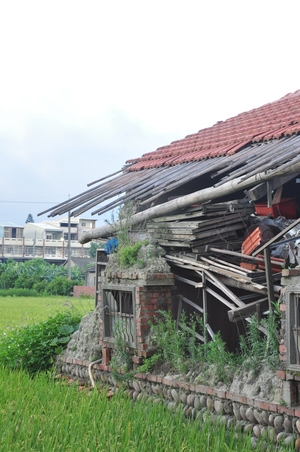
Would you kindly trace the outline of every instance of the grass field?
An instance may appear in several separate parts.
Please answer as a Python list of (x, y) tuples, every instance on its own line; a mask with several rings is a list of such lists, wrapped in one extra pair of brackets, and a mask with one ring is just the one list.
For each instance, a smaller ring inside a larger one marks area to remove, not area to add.
[(94, 299), (76, 298), (68, 297), (53, 296), (49, 297), (0, 297), (0, 331), (8, 328), (36, 323), (47, 319), (52, 314), (72, 307), (84, 315), (89, 311), (94, 309)]
[(4, 452), (20, 451), (119, 452), (176, 452), (180, 451), (191, 452), (210, 452), (251, 451), (250, 439), (247, 435), (236, 438), (235, 433), (227, 429), (225, 425), (213, 429), (209, 422), (186, 420), (181, 411), (171, 412), (164, 406), (147, 402), (135, 402), (126, 396), (117, 394), (108, 399), (106, 389), (90, 391), (86, 389), (79, 391), (78, 387), (50, 379), (43, 373), (31, 379), (23, 372), (8, 372), (0, 368), (0, 450)]
[[(75, 383), (71, 384), (59, 379), (53, 378), (53, 373), (39, 372), (33, 376), (20, 369), (12, 371), (0, 366), (0, 452), (27, 451), (100, 452), (195, 452), (247, 452), (252, 450), (249, 434), (237, 433), (227, 428), (225, 423), (218, 425), (200, 420), (192, 421), (184, 417), (180, 409), (171, 412), (164, 404), (141, 401), (136, 402), (120, 392), (108, 398), (107, 393), (108, 388), (99, 387), (92, 391), (87, 387), (82, 389)], [(9, 327), (27, 325), (46, 320), (50, 315), (70, 308), (79, 310), (83, 315), (94, 308), (94, 300), (66, 298), (62, 297), (36, 298), (0, 297), (0, 332)], [(273, 450), (274, 446), (268, 445), (267, 449), (260, 443), (257, 450)], [(281, 451), (288, 450), (282, 446)]]

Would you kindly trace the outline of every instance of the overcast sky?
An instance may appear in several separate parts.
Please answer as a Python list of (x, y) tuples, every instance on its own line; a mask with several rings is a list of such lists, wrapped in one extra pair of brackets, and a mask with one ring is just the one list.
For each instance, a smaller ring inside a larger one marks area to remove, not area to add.
[(0, 138), (1, 160), (0, 191), (0, 221), (10, 221), (23, 226), (30, 212), (36, 222), (41, 221), (48, 216), (37, 217), (38, 213), (87, 189), (88, 183), (122, 168), (127, 159), (138, 156), (240, 113), (278, 99), (288, 93), (300, 89), (299, 37), (300, 2), (296, 0), (277, 1), (261, 0), (218, 0), (178, 1), (174, 0), (126, 1), (9, 0), (0, 2)]

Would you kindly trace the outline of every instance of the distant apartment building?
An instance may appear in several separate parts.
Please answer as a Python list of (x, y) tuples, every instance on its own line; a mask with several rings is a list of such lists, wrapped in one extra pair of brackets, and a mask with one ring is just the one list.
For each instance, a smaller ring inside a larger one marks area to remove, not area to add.
[[(68, 245), (69, 225), (68, 218), (61, 218), (55, 221), (46, 221), (38, 223), (26, 223), (23, 227), (10, 222), (0, 222), (0, 261), (5, 261), (9, 258), (20, 260), (24, 260), (36, 258), (42, 258), (51, 262), (63, 262), (68, 256)], [(85, 218), (76, 218), (70, 217), (70, 253), (71, 257), (85, 258), (89, 256), (90, 242), (83, 245), (79, 243), (78, 238), (84, 230), (93, 229), (96, 225), (96, 220)]]

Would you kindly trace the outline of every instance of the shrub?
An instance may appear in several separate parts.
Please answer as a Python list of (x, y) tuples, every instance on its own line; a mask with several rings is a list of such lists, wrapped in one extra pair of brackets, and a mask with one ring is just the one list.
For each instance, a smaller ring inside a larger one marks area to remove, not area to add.
[(81, 317), (80, 313), (66, 311), (62, 313), (58, 313), (44, 322), (20, 328), (10, 330), (6, 330), (0, 334), (0, 364), (10, 368), (22, 368), (33, 374), (40, 371), (48, 370), (52, 366), (54, 355), (60, 353), (69, 341), (73, 332), (78, 328)]
[(122, 267), (129, 267), (134, 265), (137, 263), (139, 251), (146, 242), (142, 241), (143, 242), (138, 242), (133, 245), (126, 246), (124, 247), (120, 247), (118, 254), (119, 258), (119, 262)]
[(74, 284), (75, 285), (82, 285), (82, 281), (74, 280), (68, 280), (68, 278), (63, 276), (59, 276), (54, 279), (46, 286), (45, 293), (49, 294), (50, 295), (64, 295), (68, 296), (72, 293)]
[(0, 289), (0, 297), (38, 297), (39, 295), (39, 291), (34, 289), (18, 288), (11, 288), (7, 289)]

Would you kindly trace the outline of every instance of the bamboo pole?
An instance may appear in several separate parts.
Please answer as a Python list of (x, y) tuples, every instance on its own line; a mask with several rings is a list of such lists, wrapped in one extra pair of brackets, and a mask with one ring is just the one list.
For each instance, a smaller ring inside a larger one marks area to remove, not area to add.
[(229, 181), (217, 187), (211, 187), (200, 190), (190, 194), (147, 209), (132, 216), (129, 222), (125, 220), (111, 224), (105, 225), (99, 228), (84, 232), (78, 240), (83, 244), (95, 239), (108, 236), (117, 231), (122, 227), (126, 227), (133, 226), (163, 215), (169, 214), (173, 212), (190, 206), (191, 204), (204, 202), (242, 190), (255, 185), (260, 182), (269, 180), (281, 176), (289, 174), (298, 174), (300, 171), (300, 162), (286, 166), (282, 169), (278, 168), (264, 172), (259, 173), (246, 179), (240, 177)]

